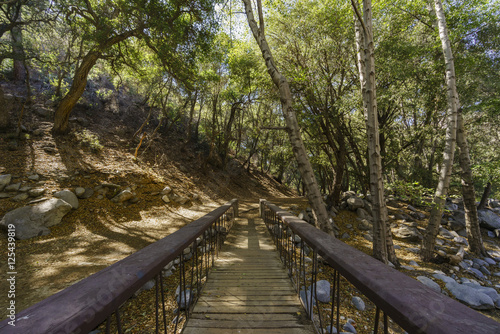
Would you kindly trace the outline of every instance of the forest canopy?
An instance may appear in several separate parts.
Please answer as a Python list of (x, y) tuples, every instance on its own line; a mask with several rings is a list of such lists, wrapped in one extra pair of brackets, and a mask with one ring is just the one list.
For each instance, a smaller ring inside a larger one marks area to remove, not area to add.
[[(304, 193), (304, 184), (288, 137), (279, 92), (270, 78), (258, 46), (252, 38), (242, 1), (83, 0), (73, 1), (2, 0), (0, 4), (0, 74), (4, 82), (25, 80), (27, 93), (35, 100), (38, 95), (52, 101), (55, 108), (54, 132), (63, 134), (69, 132), (68, 119), (76, 104), (96, 105), (116, 94), (136, 95), (144, 104), (136, 108), (137, 128), (151, 137), (174, 128), (184, 136), (186, 142), (197, 145), (209, 163), (225, 167), (231, 158), (239, 158), (246, 168), (253, 165), (275, 176), (276, 180)], [(341, 191), (353, 190), (367, 194), (369, 188), (368, 143), (360, 89), (355, 30), (355, 18), (350, 1), (281, 0), (262, 2), (266, 37), (277, 67), (288, 81), (301, 135), (319, 187), (330, 205), (338, 202)], [(428, 1), (381, 1), (373, 1), (373, 38), (376, 79), (380, 152), (386, 190), (416, 201), (425, 193), (432, 194), (437, 184), (445, 147), (447, 95), (445, 63), (434, 12)], [(468, 140), (474, 184), (479, 197), (490, 183), (492, 196), (500, 197), (500, 120), (500, 20), (500, 3), (496, 0), (457, 0), (443, 3), (455, 65), (456, 84)], [(454, 166), (449, 195), (460, 195), (460, 174)], [(141, 127), (144, 120), (159, 125), (148, 131)]]

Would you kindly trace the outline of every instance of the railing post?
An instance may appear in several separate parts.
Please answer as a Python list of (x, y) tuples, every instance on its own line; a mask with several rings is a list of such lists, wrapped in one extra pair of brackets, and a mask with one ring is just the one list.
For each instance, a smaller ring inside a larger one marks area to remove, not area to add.
[(234, 198), (236, 199), (232, 199), (231, 202), (234, 210), (234, 214), (235, 218), (239, 216), (239, 206), (238, 199)]
[(259, 216), (264, 219), (265, 218), (264, 215), (265, 210), (263, 206), (266, 201), (265, 199), (259, 199)]

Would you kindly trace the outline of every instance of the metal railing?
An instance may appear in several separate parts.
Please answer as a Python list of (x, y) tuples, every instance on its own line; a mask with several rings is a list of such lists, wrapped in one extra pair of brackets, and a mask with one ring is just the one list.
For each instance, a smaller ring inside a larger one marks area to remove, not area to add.
[[(40, 302), (16, 314), (15, 326), (8, 325), (8, 319), (0, 322), (0, 333), (44, 334), (88, 333), (97, 327), (107, 333), (114, 332), (125, 333), (123, 323), (126, 319), (122, 310), (129, 299), (149, 281), (154, 279), (156, 289), (154, 298), (155, 333), (167, 332), (169, 327), (176, 334), (181, 327), (181, 312), (187, 319), (201, 291), (203, 284), (225, 238), (238, 214), (238, 200), (233, 200), (160, 240)], [(174, 312), (176, 317), (175, 325), (167, 324), (167, 315), (165, 306), (164, 279), (163, 271), (173, 263), (178, 266), (179, 286), (176, 296), (177, 308)]]
[[(347, 318), (340, 314), (353, 314), (348, 297), (341, 298), (341, 291), (356, 289), (372, 303), (371, 317), (372, 327), (357, 330), (364, 333), (405, 333), (427, 333), (432, 334), (455, 333), (500, 333), (500, 323), (493, 320), (448, 297), (429, 288), (418, 281), (388, 266), (366, 254), (334, 238), (265, 200), (260, 200), (260, 213), (275, 242), (282, 261), (285, 265), (306, 312), (313, 321), (316, 333), (335, 333), (342, 331), (340, 320)], [(318, 278), (327, 281), (325, 290), (330, 290), (330, 297), (318, 299)], [(360, 317), (367, 318), (368, 313), (363, 313)], [(344, 288), (345, 284), (355, 288)], [(343, 330), (349, 332), (349, 327)]]

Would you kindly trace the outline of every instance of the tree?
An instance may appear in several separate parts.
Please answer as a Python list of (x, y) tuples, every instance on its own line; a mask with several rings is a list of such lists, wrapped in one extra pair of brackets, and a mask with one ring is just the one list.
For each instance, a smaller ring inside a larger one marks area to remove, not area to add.
[(292, 97), (287, 79), (281, 74), (277, 67), (266, 39), (265, 34), (264, 20), (261, 1), (257, 0), (257, 5), (259, 24), (255, 21), (252, 5), (250, 0), (243, 0), (248, 23), (255, 39), (261, 50), (267, 68), (272, 80), (278, 89), (279, 89), (283, 115), (285, 119), (288, 133), (293, 150), (304, 184), (306, 188), (307, 196), (313, 208), (318, 226), (324, 231), (334, 236), (333, 227), (321, 195), (315, 176), (302, 140), (295, 112), (293, 108), (293, 102)]
[(367, 133), (370, 176), (370, 193), (372, 197), (373, 210), (373, 232), (374, 236), (373, 247), (373, 256), (386, 264), (389, 259), (394, 265), (399, 265), (392, 240), (392, 236), (388, 219), (387, 208), (385, 202), (380, 149), (377, 105), (376, 96), (375, 65), (371, 0), (363, 0), (363, 18), (361, 18), (357, 4), (353, 0), (351, 1), (355, 14), (356, 40), (358, 52), (358, 58), (359, 74), (364, 106), (364, 110)]
[(421, 256), (424, 261), (430, 261), (434, 255), (435, 240), (438, 233), (449, 187), (453, 163), (457, 132), (457, 114), (458, 110), (457, 105), (458, 97), (456, 89), (456, 85), (455, 68), (453, 60), (453, 55), (447, 29), (445, 14), (440, 0), (434, 0), (435, 11), (439, 30), (439, 36), (441, 41), (446, 67), (446, 81), (447, 87), (448, 115), (446, 135), (446, 142), (443, 154), (443, 161), (440, 172), (438, 185), (434, 197), (428, 226), (423, 240)]
[[(68, 92), (61, 101), (56, 111), (53, 131), (57, 134), (67, 133), (69, 115), (85, 89), (89, 73), (99, 59), (118, 59), (123, 58), (122, 48), (128, 48), (132, 46), (125, 43), (133, 39), (139, 39), (157, 54), (166, 71), (181, 80), (189, 80), (188, 69), (192, 62), (188, 59), (193, 58), (195, 50), (208, 41), (211, 31), (211, 25), (209, 21), (213, 12), (213, 4), (206, 0), (193, 0), (186, 3), (174, 1), (165, 2), (160, 0), (150, 1), (146, 4), (139, 0), (126, 2), (116, 1), (102, 3), (98, 1), (81, 0), (74, 4), (62, 6), (61, 10), (65, 12), (68, 24), (79, 27), (82, 32), (83, 38), (82, 42), (87, 49), (75, 71), (72, 84)], [(198, 23), (207, 19), (206, 26)]]

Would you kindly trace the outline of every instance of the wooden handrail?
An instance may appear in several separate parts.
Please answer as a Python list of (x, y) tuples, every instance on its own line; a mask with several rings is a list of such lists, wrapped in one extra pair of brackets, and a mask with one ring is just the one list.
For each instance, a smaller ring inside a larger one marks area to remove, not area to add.
[(496, 334), (500, 333), (500, 323), (495, 321), (472, 309), (440, 293), (436, 292), (414, 279), (390, 267), (368, 255), (323, 232), (275, 205), (261, 199), (260, 206), (260, 211), (263, 218), (266, 209), (271, 211), (288, 227), (320, 255), (329, 265), (335, 269), (395, 322), (409, 333), (419, 333), (436, 334), (451, 333), (456, 334), (487, 333)]
[(215, 222), (233, 207), (234, 213), (238, 213), (238, 199), (233, 199), (232, 201), (220, 207), (187, 225), (177, 231), (98, 272), (20, 312), (16, 316), (15, 327), (8, 324), (9, 319), (0, 322), (0, 333), (5, 334), (44, 334), (87, 333), (100, 324), (115, 311), (139, 289), (147, 282), (159, 274), (162, 269), (169, 263), (174, 260)]

